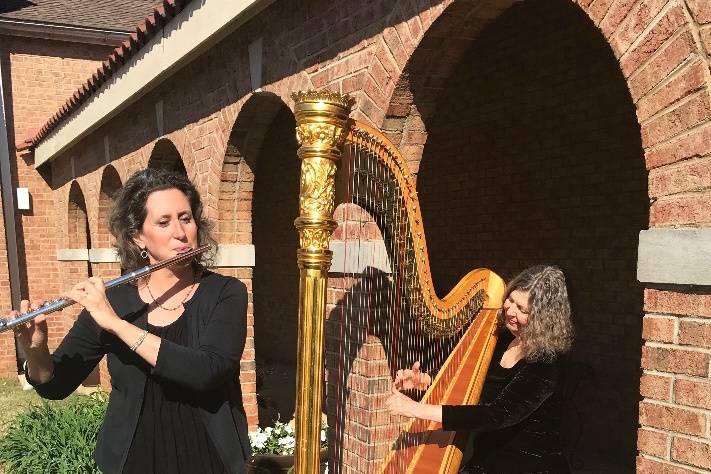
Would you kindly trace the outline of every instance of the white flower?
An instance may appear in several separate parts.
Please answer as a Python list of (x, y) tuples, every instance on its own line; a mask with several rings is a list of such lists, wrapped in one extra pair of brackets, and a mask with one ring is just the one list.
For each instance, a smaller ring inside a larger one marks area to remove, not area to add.
[(253, 433), (250, 433), (250, 440), (253, 447), (257, 449), (262, 449), (266, 442), (268, 437), (265, 433), (261, 432), (257, 432)]
[[(250, 443), (255, 453), (260, 454), (275, 454), (290, 455), (294, 453), (295, 445), (295, 430), (293, 426), (280, 422), (276, 422), (273, 427), (268, 427), (264, 429), (259, 428), (255, 431), (249, 433)], [(321, 443), (325, 443), (327, 439), (327, 428), (324, 424), (320, 431), (320, 439)]]
[(285, 437), (277, 440), (277, 442), (281, 448), (282, 454), (292, 454), (295, 446), (295, 439), (292, 437)]

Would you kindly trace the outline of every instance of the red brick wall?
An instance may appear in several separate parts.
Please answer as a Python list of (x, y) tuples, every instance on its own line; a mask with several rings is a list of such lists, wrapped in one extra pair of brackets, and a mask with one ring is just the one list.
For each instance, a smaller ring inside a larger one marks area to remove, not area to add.
[(240, 363), (240, 379), (243, 402), (250, 431), (256, 429), (258, 423), (257, 396), (257, 383), (254, 342), (254, 326), (255, 322), (254, 311), (254, 293), (252, 284), (253, 278), (253, 268), (215, 268), (213, 270), (221, 274), (234, 277), (245, 283), (248, 291), (247, 328), (245, 347)]
[[(637, 108), (646, 166), (649, 173), (650, 227), (708, 227), (710, 221), (707, 172), (711, 150), (708, 139), (710, 127), (708, 60), (709, 3), (690, 0), (686, 2), (643, 2), (639, 4), (613, 4), (607, 12), (599, 11), (596, 18), (606, 15), (600, 26), (615, 52)], [(643, 348), (641, 362), (643, 373), (640, 383), (640, 402), (637, 472), (687, 472), (687, 467), (709, 471), (709, 407), (702, 398), (711, 391), (708, 360), (711, 356), (703, 302), (709, 298), (708, 288), (688, 286), (661, 286), (650, 284), (644, 295)], [(705, 431), (698, 428), (697, 423), (705, 424)], [(689, 328), (694, 330), (695, 337), (689, 337)], [(668, 326), (671, 321), (675, 325), (672, 332)], [(660, 394), (669, 388), (668, 396)]]
[[(3, 63), (3, 84), (6, 90), (6, 116), (11, 149), (40, 127), (97, 67), (110, 51), (110, 47), (2, 36), (0, 40), (0, 59)], [(13, 181), (16, 186), (29, 188), (32, 199), (32, 211), (17, 214), (17, 221), (19, 256), (23, 281), (22, 295), (37, 300), (50, 299), (56, 297), (61, 287), (56, 252), (59, 242), (56, 216), (53, 211), (54, 194), (46, 180), (34, 170), (31, 159), (19, 153), (13, 167)], [(4, 364), (1, 376), (15, 375), (16, 371), (12, 364)], [(5, 303), (10, 301), (9, 292), (0, 294), (0, 299)], [(15, 351), (2, 342), (0, 348), (9, 354)]]

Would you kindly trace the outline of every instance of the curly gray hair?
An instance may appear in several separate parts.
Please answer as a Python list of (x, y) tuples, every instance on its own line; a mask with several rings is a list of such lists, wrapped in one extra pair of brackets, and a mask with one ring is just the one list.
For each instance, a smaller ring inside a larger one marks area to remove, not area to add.
[[(526, 360), (530, 362), (541, 360), (550, 361), (560, 354), (568, 352), (572, 344), (574, 332), (571, 317), (571, 312), (565, 278), (561, 269), (555, 266), (536, 265), (526, 269), (514, 278), (507, 287), (505, 295), (507, 299), (511, 292), (518, 290), (528, 292), (529, 298), (529, 314), (528, 325), (523, 329), (521, 334), (524, 345), (524, 352)], [(503, 311), (499, 314), (499, 326), (503, 327), (505, 323)]]

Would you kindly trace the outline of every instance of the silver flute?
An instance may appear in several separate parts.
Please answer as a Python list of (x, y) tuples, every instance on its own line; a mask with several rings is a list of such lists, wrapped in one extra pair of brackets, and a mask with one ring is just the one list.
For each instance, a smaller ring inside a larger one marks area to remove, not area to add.
[[(189, 259), (198, 255), (208, 250), (211, 246), (207, 244), (179, 254), (173, 257), (154, 264), (146, 266), (106, 282), (104, 288), (109, 289), (127, 283), (132, 282), (142, 277), (158, 270)], [(39, 308), (7, 318), (0, 318), (0, 332), (6, 331), (44, 314), (49, 314), (63, 309), (76, 303), (74, 300), (67, 298), (59, 298), (44, 303)]]

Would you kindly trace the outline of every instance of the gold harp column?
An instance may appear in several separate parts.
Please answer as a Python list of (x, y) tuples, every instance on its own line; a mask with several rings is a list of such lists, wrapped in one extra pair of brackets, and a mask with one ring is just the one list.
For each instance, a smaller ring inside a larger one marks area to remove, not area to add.
[(297, 139), (300, 145), (298, 155), (301, 160), (300, 199), (300, 214), (295, 223), (299, 236), (300, 247), (296, 253), (300, 273), (297, 370), (295, 474), (313, 474), (319, 472), (320, 433), (324, 374), (324, 328), (328, 271), (331, 265), (332, 253), (329, 249), (330, 237), (337, 224), (333, 218), (335, 202), (335, 177), (342, 146), (346, 136), (348, 116), (354, 103), (351, 97), (325, 91), (294, 92)]

